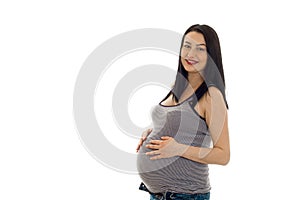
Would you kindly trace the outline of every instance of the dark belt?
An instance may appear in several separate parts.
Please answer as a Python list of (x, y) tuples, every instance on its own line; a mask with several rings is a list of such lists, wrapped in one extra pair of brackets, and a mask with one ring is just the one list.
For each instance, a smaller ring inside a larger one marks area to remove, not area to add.
[(151, 195), (155, 195), (157, 197), (162, 197), (165, 195), (162, 193), (154, 193), (148, 190), (148, 189), (144, 183), (142, 182), (139, 187), (139, 190), (145, 191), (151, 194)]
[(199, 194), (189, 194), (175, 193), (171, 192), (159, 193), (153, 193), (150, 191), (148, 189), (145, 185), (144, 183), (141, 183), (139, 187), (140, 190), (145, 191), (151, 194), (152, 195), (156, 196), (154, 197), (161, 199), (159, 198), (165, 197), (163, 198), (167, 200), (172, 199), (174, 199), (176, 197), (182, 197), (183, 194), (185, 197), (190, 196), (188, 197), (193, 198)]

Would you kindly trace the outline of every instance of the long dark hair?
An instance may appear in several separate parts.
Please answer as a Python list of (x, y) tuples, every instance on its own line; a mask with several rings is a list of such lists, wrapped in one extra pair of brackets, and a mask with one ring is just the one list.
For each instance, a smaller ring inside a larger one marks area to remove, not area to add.
[(207, 62), (202, 75), (205, 82), (208, 87), (214, 86), (220, 90), (223, 95), (225, 103), (228, 108), (225, 92), (225, 83), (223, 67), (222, 60), (221, 50), (218, 36), (214, 29), (207, 25), (203, 25), (195, 24), (188, 28), (184, 34), (181, 43), (180, 49), (178, 69), (174, 86), (171, 91), (173, 95), (173, 99), (177, 104), (183, 92), (189, 83), (188, 82), (188, 73), (183, 66), (181, 59), (181, 51), (185, 37), (188, 33), (193, 32), (197, 32), (203, 34), (206, 43), (206, 47), (208, 56), (207, 58)]

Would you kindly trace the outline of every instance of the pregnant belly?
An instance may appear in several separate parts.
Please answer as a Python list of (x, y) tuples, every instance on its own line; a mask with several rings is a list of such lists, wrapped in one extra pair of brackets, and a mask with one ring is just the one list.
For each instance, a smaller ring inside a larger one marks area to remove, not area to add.
[(179, 158), (177, 157), (170, 158), (155, 160), (150, 160), (151, 156), (149, 156), (145, 155), (146, 152), (151, 151), (151, 150), (145, 147), (146, 143), (144, 143), (139, 152), (137, 159), (137, 168), (140, 176), (142, 180), (150, 191), (155, 193), (162, 192), (162, 188), (166, 187), (171, 182), (170, 180), (175, 177), (174, 176), (173, 171), (172, 173), (168, 172), (168, 166), (173, 165), (171, 164)]
[(180, 173), (180, 165), (178, 165), (178, 161), (184, 159), (178, 156), (174, 157), (155, 160), (150, 160), (151, 156), (146, 155), (145, 153), (151, 151), (151, 149), (145, 147), (151, 140), (155, 139), (159, 139), (163, 134), (153, 132), (152, 133), (143, 144), (139, 152), (137, 159), (137, 168), (140, 176), (142, 180), (147, 186), (150, 191), (155, 192), (161, 192), (164, 187), (171, 187), (167, 185), (174, 183), (177, 176), (176, 174)]
[(156, 172), (166, 167), (172, 163), (177, 159), (180, 157), (167, 158), (156, 160), (150, 160), (151, 156), (146, 155), (146, 152), (152, 151), (144, 146), (147, 145), (151, 139), (147, 139), (142, 146), (139, 151), (139, 153), (137, 157), (137, 167), (139, 174), (151, 172)]
[[(150, 157), (145, 155), (145, 151), (146, 152), (150, 151), (143, 145), (138, 155), (137, 164), (137, 168), (140, 176), (142, 180), (146, 185), (149, 190), (154, 193), (157, 193), (165, 191), (172, 190), (180, 192), (188, 191), (191, 187), (195, 188), (199, 188), (208, 187), (206, 181), (208, 177), (208, 170), (207, 165), (202, 164), (180, 157), (167, 158), (163, 159), (155, 160), (150, 160)], [(204, 186), (202, 185), (204, 182)]]

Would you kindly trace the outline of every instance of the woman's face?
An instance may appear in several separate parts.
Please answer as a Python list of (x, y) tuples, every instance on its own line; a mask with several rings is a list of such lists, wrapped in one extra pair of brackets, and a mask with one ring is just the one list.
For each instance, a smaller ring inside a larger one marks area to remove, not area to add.
[(203, 34), (196, 32), (189, 32), (185, 37), (183, 43), (183, 45), (181, 49), (181, 61), (186, 71), (190, 73), (193, 72), (197, 72), (202, 71), (205, 67), (207, 60), (207, 56), (206, 45), (205, 40)]

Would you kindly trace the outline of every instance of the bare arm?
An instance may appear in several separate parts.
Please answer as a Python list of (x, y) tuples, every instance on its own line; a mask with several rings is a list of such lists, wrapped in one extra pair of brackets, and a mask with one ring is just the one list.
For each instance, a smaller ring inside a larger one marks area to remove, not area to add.
[(152, 143), (146, 146), (154, 150), (146, 154), (148, 155), (153, 155), (152, 160), (177, 156), (181, 156), (188, 159), (201, 163), (210, 164), (216, 164), (225, 165), (229, 162), (230, 156), (230, 147), (229, 142), (228, 123), (227, 110), (222, 94), (217, 88), (211, 87), (209, 89), (209, 93), (205, 102), (205, 115), (213, 143), (213, 148), (206, 148), (190, 146), (182, 144), (176, 142), (174, 138), (168, 137), (162, 137), (162, 140), (154, 140), (149, 143)]
[(225, 165), (229, 162), (230, 158), (230, 146), (229, 141), (228, 122), (227, 109), (223, 97), (221, 93), (218, 89), (214, 87), (210, 87), (206, 102), (206, 109), (205, 114), (210, 133), (212, 138), (213, 144), (213, 148), (204, 148), (184, 145), (180, 148), (185, 149), (181, 156), (183, 157), (197, 162), (209, 164), (216, 164)]

